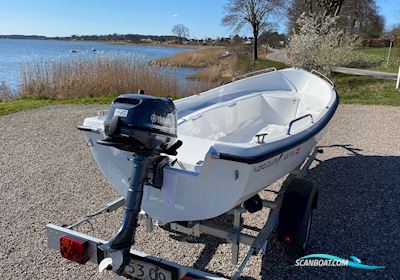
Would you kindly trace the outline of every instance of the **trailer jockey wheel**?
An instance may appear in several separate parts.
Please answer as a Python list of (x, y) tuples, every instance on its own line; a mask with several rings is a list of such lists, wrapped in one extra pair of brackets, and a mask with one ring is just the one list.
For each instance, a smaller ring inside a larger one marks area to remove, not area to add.
[(313, 209), (315, 209), (317, 205), (318, 195), (318, 189), (312, 182), (302, 179), (294, 179), (290, 184), (284, 194), (280, 212), (278, 228), (278, 240), (282, 241), (289, 246), (294, 246), (305, 251), (308, 245), (312, 221), (312, 215)]

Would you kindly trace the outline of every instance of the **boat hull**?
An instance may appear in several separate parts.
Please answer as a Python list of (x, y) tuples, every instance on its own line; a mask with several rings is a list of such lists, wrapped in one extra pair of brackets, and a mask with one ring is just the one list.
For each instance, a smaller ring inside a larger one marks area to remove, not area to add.
[[(168, 181), (161, 190), (145, 185), (142, 205), (142, 210), (144, 211), (161, 225), (175, 221), (188, 221), (209, 219), (223, 214), (261, 191), (297, 167), (304, 161), (321, 138), (324, 131), (321, 132), (296, 146), (257, 163), (250, 164), (209, 157), (205, 160), (200, 173), (187, 171), (171, 168), (165, 168), (164, 177)], [(96, 144), (97, 140), (104, 139), (104, 133), (86, 132), (87, 139), (92, 143), (90, 150), (102, 173), (108, 180), (121, 196), (126, 196), (129, 180), (132, 170), (132, 153)]]

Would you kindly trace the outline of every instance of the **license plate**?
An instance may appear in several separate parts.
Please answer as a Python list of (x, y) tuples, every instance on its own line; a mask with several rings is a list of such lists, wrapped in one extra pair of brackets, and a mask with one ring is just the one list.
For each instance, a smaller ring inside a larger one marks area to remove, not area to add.
[(170, 268), (163, 265), (161, 266), (158, 264), (153, 263), (137, 259), (131, 259), (129, 264), (124, 268), (124, 275), (129, 277), (133, 279), (148, 280), (175, 280), (174, 274), (174, 268)]

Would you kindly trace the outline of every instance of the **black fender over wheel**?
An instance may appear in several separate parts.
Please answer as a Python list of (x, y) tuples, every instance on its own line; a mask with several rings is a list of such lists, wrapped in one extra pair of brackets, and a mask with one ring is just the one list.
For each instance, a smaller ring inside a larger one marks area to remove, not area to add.
[(290, 245), (294, 245), (303, 250), (307, 249), (309, 238), (312, 219), (312, 211), (317, 207), (318, 193), (318, 189), (311, 181), (303, 179), (294, 179), (290, 184), (284, 194), (279, 216), (278, 233), (278, 240)]

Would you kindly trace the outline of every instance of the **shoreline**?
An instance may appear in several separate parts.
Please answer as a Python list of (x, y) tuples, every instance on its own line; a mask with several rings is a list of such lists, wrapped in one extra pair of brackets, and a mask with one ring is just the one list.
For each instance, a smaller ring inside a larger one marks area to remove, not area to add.
[(223, 47), (221, 46), (213, 46), (203, 45), (181, 44), (176, 43), (172, 44), (168, 44), (150, 43), (137, 42), (117, 41), (94, 40), (68, 40), (48, 38), (49, 39), (31, 38), (0, 38), (0, 40), (18, 40), (41, 41), (50, 41), (73, 42), (78, 42), (86, 43), (84, 42), (91, 43), (89, 42), (95, 43), (115, 45), (125, 45), (140, 46), (163, 47), (169, 48), (186, 49), (211, 48), (218, 47)]
[(187, 44), (180, 44), (176, 43), (170, 44), (164, 43), (166, 44), (160, 43), (148, 43), (138, 42), (116, 41), (94, 40), (70, 40), (56, 39), (48, 38), (50, 39), (28, 38), (0, 38), (0, 40), (27, 40), (32, 41), (30, 40), (39, 41), (51, 41), (74, 42), (82, 42), (82, 43), (86, 42), (91, 43), (89, 42), (95, 43), (115, 45), (126, 45), (139, 46), (162, 47), (170, 48), (185, 49), (190, 49), (207, 48), (222, 47), (220, 46), (197, 45)]
[[(138, 43), (122, 41), (87, 40), (69, 40), (55, 39), (25, 38), (0, 38), (0, 43), (2, 40), (2, 45), (9, 44), (5, 41), (14, 41), (18, 44), (25, 45), (32, 41), (32, 45), (38, 43), (43, 44), (59, 44), (56, 42), (64, 43), (71, 43), (70, 48), (74, 49), (73, 43), (77, 43), (86, 48), (83, 44), (87, 43), (89, 48), (92, 42), (100, 45), (94, 47), (98, 50), (102, 48), (100, 44), (111, 50), (115, 48), (111, 46), (115, 44), (115, 47), (128, 45), (134, 47), (138, 46), (149, 47), (159, 47), (161, 53), (166, 52), (162, 57), (149, 59), (148, 64), (152, 64), (153, 61), (157, 59), (170, 57), (167, 53), (170, 51), (162, 51), (162, 48), (167, 48), (174, 49), (178, 52), (192, 52), (198, 47), (208, 48), (205, 46), (199, 46), (179, 44), (166, 44), (144, 43)], [(13, 76), (0, 75), (0, 98), (5, 96), (10, 97), (17, 97), (21, 96), (17, 93), (21, 79), (18, 73)], [(190, 81), (189, 77), (194, 74), (193, 71), (189, 71), (189, 73), (179, 80), (183, 80), (183, 83), (188, 83), (185, 81)], [(146, 52), (154, 52), (158, 54), (159, 50), (150, 50)], [(18, 41), (27, 41), (27, 43), (18, 43)], [(83, 59), (89, 56), (84, 55)], [(68, 55), (67, 50), (64, 54)], [(69, 60), (69, 58), (63, 58), (63, 59)], [(31, 63), (37, 63), (35, 61)]]
[(132, 42), (120, 41), (93, 41), (95, 42), (99, 42), (114, 45), (125, 45), (140, 46), (159, 47), (175, 48), (180, 49), (189, 49), (210, 48), (215, 47), (213, 46), (194, 45), (176, 44), (166, 44), (146, 43)]

